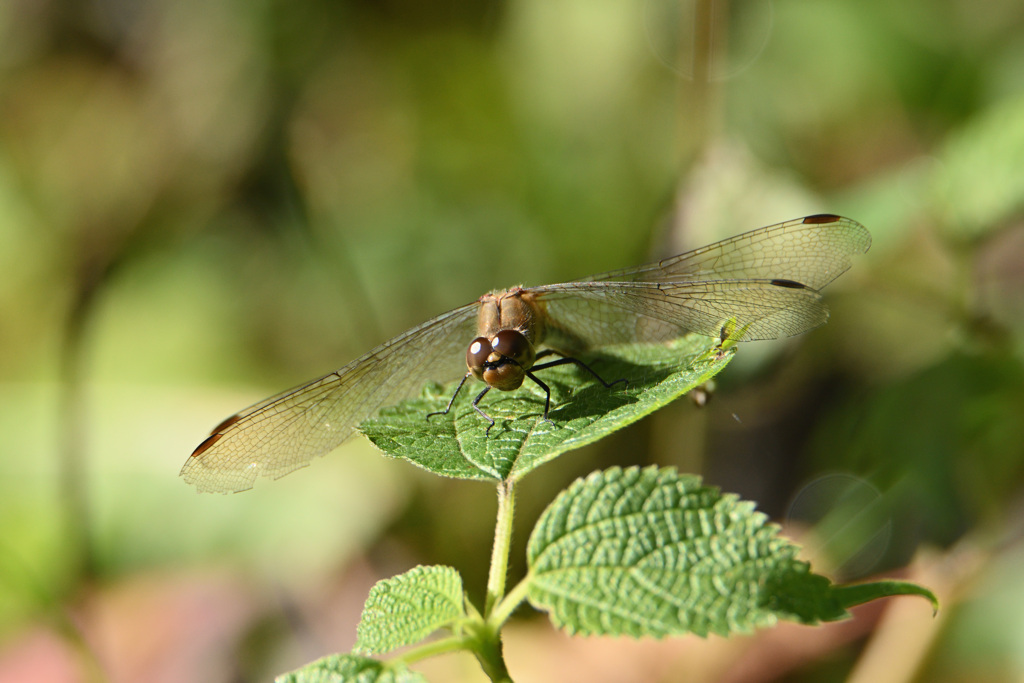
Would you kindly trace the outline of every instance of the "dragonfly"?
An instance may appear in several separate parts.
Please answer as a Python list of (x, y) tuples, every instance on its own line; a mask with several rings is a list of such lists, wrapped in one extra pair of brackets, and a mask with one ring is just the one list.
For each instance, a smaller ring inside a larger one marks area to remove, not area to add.
[[(857, 221), (831, 214), (818, 214), (764, 227), (646, 265), (607, 272), (571, 282), (494, 291), (406, 331), (329, 374), (263, 400), (221, 422), (184, 463), (180, 476), (200, 491), (229, 493), (251, 489), (257, 477), (279, 478), (332, 451), (356, 433), (355, 427), (387, 406), (417, 395), (427, 383), (475, 379), (486, 384), (472, 406), (493, 425), (493, 421), (477, 405), (490, 388), (512, 392), (528, 378), (547, 388), (532, 372), (557, 364), (575, 363), (596, 374), (572, 355), (619, 343), (663, 343), (694, 333), (731, 342), (782, 338), (802, 333), (826, 323), (829, 315), (820, 290), (852, 266), (852, 257), (870, 249), (871, 234)], [(542, 364), (535, 361), (552, 354), (560, 358)], [(544, 419), (551, 400), (548, 391)]]

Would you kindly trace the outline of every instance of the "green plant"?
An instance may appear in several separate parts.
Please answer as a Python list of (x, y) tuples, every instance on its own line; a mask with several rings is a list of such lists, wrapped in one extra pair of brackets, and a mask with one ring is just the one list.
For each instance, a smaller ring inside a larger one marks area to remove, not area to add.
[[(558, 628), (579, 635), (669, 636), (743, 633), (787, 619), (807, 624), (843, 619), (851, 606), (890, 595), (923, 595), (937, 608), (936, 597), (925, 588), (900, 580), (837, 586), (796, 558), (799, 549), (747, 501), (702, 484), (700, 478), (667, 468), (613, 468), (593, 473), (561, 492), (540, 517), (528, 541), (528, 574), (506, 592), (506, 579), (517, 483), (529, 472), (565, 452), (600, 439), (703, 384), (726, 366), (735, 352), (704, 337), (690, 336), (667, 345), (627, 345), (610, 348), (593, 361), (606, 378), (628, 378), (629, 386), (609, 389), (580, 369), (567, 365), (544, 371), (553, 396), (549, 422), (541, 419), (545, 399), (539, 388), (526, 387), (485, 404), (496, 423), (488, 436), (486, 423), (463, 396), (450, 413), (427, 420), (424, 416), (443, 408), (454, 387), (428, 386), (420, 397), (388, 409), (359, 428), (386, 456), (401, 458), (442, 476), (494, 481), (498, 494), (497, 520), (487, 590), (482, 610), (464, 595), (460, 574), (449, 566), (421, 566), (375, 585), (366, 601), (353, 653), (331, 655), (277, 679), (284, 682), (338, 681), (407, 682), (426, 680), (407, 665), (426, 657), (459, 650), (472, 653), (492, 681), (512, 681), (503, 659), (500, 634), (503, 624), (524, 601), (547, 613)], [(404, 646), (413, 646), (388, 661), (371, 658)], [(449, 635), (418, 645), (438, 629)]]

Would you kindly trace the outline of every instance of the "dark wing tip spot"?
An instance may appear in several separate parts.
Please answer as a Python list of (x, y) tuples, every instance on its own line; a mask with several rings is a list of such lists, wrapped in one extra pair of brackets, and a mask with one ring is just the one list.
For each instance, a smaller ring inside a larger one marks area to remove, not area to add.
[(240, 414), (235, 414), (222, 421), (211, 431), (211, 436), (219, 434), (232, 425), (239, 421), (240, 417)]
[(221, 434), (217, 434), (215, 433), (203, 441), (193, 452), (190, 457), (197, 457), (201, 455), (214, 445), (222, 436)]
[(799, 289), (806, 289), (807, 286), (799, 282), (793, 280), (785, 279), (772, 279), (770, 284), (777, 286), (786, 288)]
[(834, 214), (818, 214), (814, 215), (808, 216), (801, 221), (805, 224), (824, 224), (839, 221), (841, 217)]

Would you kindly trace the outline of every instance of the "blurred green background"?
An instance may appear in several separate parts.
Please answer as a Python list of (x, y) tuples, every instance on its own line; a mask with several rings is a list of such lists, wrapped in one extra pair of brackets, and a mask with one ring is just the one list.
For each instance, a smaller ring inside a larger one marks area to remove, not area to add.
[[(221, 419), (272, 393), (332, 370), (395, 334), (496, 287), (561, 281), (660, 257), (770, 223), (823, 211), (851, 216), (871, 229), (875, 246), (828, 291), (833, 321), (800, 339), (742, 346), (706, 409), (683, 401), (592, 448), (566, 455), (521, 485), (513, 581), (530, 526), (545, 504), (574, 477), (611, 464), (674, 464), (753, 500), (803, 543), (816, 568), (842, 581), (891, 571), (930, 586), (945, 602), (938, 619), (919, 601), (903, 599), (863, 608), (854, 620), (818, 629), (786, 626), (745, 638), (638, 642), (565, 638), (527, 608), (508, 629), (505, 649), (512, 675), (523, 681), (1020, 681), (1024, 675), (1024, 344), (1024, 10), (1018, 1), (720, 0), (293, 1), (273, 0), (5, 0), (0, 15), (0, 681), (257, 681), (352, 645), (361, 604), (372, 582), (420, 563), (449, 563), (463, 572), (472, 597), (483, 595), (495, 498), (487, 485), (436, 480), (355, 440), (308, 469), (236, 496), (199, 496), (176, 476), (187, 455)], [(470, 657), (449, 656), (419, 667), (437, 681), (484, 681)]]

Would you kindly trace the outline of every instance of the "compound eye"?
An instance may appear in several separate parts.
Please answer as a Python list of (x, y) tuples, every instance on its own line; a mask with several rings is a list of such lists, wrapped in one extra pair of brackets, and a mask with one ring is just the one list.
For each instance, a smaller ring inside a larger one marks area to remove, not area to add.
[(484, 364), (492, 352), (492, 347), (490, 341), (484, 337), (478, 337), (472, 341), (467, 350), (466, 360), (469, 370), (479, 377), (483, 370)]
[(527, 367), (532, 364), (532, 346), (528, 339), (519, 331), (510, 329), (498, 332), (490, 341), (490, 346), (494, 351)]

